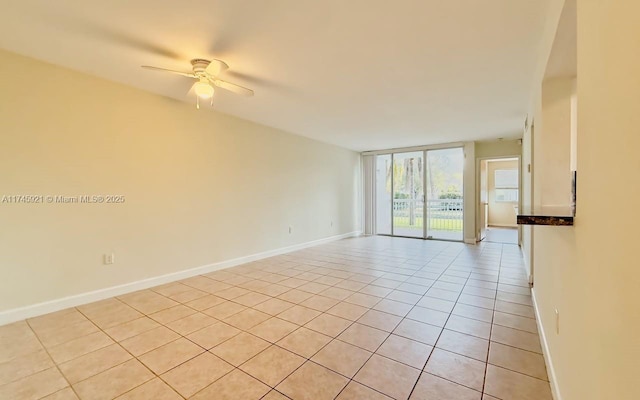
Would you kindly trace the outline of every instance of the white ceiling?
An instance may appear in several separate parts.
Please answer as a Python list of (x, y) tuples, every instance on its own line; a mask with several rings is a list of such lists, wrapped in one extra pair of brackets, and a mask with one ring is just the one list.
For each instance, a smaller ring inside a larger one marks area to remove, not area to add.
[(195, 102), (185, 94), (192, 83), (187, 78), (140, 69), (143, 64), (188, 71), (190, 58), (220, 58), (232, 67), (222, 78), (255, 89), (256, 97), (246, 98), (216, 91), (216, 110), (358, 151), (468, 140), (519, 136), (526, 113), (549, 0), (293, 0), (92, 0), (3, 0), (0, 16), (0, 47), (8, 50), (185, 101)]

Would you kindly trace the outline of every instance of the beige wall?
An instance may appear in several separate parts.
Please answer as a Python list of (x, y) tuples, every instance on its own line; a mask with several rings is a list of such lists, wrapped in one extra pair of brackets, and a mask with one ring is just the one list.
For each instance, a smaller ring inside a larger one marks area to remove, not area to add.
[[(0, 204), (0, 269), (0, 311), (103, 288), (358, 230), (359, 154), (205, 109), (196, 110), (194, 106), (0, 51), (0, 195), (50, 195), (113, 194), (126, 196), (125, 204)], [(114, 251), (117, 263), (108, 267), (102, 264), (102, 255)]]
[[(533, 240), (535, 285), (534, 290), (552, 369), (555, 373), (560, 396), (564, 400), (598, 400), (605, 399), (628, 400), (640, 398), (640, 386), (635, 384), (640, 366), (640, 272), (635, 234), (640, 215), (637, 204), (640, 197), (640, 159), (637, 154), (639, 148), (640, 104), (640, 54), (637, 50), (640, 33), (637, 17), (640, 13), (640, 2), (581, 0), (578, 5), (577, 154), (578, 188), (575, 227), (535, 227)], [(570, 168), (571, 146), (566, 146), (572, 128), (560, 118), (544, 117), (550, 109), (549, 96), (542, 95), (546, 99), (537, 115), (533, 144), (534, 175), (535, 205), (564, 200), (564, 184), (556, 186), (562, 191), (541, 192), (547, 185), (538, 174), (549, 169), (542, 165), (558, 146), (563, 149), (560, 163), (554, 165), (560, 175)], [(570, 90), (559, 98), (566, 116), (570, 121)], [(555, 309), (560, 315), (559, 331), (556, 331)], [(562, 138), (548, 137), (553, 132), (562, 132)], [(615, 192), (624, 194), (617, 196), (613, 207), (612, 196)]]
[(505, 140), (479, 141), (475, 142), (475, 152), (476, 158), (489, 158), (494, 157), (515, 156), (520, 155), (522, 151), (522, 147), (518, 139)]
[(513, 206), (518, 206), (518, 202), (496, 202), (495, 183), (495, 170), (503, 170), (518, 169), (518, 160), (512, 160), (510, 161), (494, 161), (488, 162), (487, 172), (488, 196), (488, 224), (495, 226), (505, 226), (516, 227), (516, 214)]

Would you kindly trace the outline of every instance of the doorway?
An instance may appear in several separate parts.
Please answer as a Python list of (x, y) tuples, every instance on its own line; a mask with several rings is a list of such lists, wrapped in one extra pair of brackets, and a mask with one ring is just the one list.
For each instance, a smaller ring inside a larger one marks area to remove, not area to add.
[(479, 228), (479, 240), (507, 244), (519, 244), (518, 226), (515, 220), (518, 213), (520, 186), (520, 164), (518, 156), (509, 158), (487, 159), (480, 160), (479, 172), (480, 176)]
[(375, 198), (376, 208), (376, 234), (417, 238), (463, 241), (463, 187), (464, 151), (462, 147), (390, 153), (376, 156)]

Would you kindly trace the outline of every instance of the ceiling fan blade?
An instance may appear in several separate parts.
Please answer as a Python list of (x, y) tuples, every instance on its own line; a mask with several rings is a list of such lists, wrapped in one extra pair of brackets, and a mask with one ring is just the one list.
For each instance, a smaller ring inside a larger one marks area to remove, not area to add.
[(186, 77), (195, 78), (196, 78), (196, 75), (192, 73), (179, 71), (171, 70), (157, 67), (149, 66), (142, 66), (142, 68), (172, 73), (181, 75)]
[(220, 60), (214, 59), (209, 63), (209, 64), (205, 70), (206, 73), (213, 77), (217, 76), (222, 72), (228, 69), (229, 67), (226, 63)]
[(253, 90), (238, 85), (218, 79), (214, 79), (212, 82), (214, 85), (221, 88), (235, 93), (241, 95), (249, 97), (254, 95)]

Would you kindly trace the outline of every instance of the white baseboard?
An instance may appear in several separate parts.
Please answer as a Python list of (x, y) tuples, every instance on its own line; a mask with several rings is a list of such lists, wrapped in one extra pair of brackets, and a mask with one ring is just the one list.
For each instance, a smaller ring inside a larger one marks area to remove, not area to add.
[(552, 395), (554, 400), (563, 400), (559, 389), (554, 367), (552, 361), (548, 344), (546, 337), (545, 331), (543, 328), (540, 315), (538, 308), (534, 289), (531, 290), (532, 296), (532, 300), (535, 313), (538, 330), (542, 348), (543, 354), (547, 368), (547, 372), (550, 384)]
[(0, 312), (0, 326), (33, 317), (105, 299), (183, 279), (239, 265), (258, 260), (295, 251), (351, 237), (361, 236), (360, 230), (289, 246), (250, 255), (214, 263), (172, 273), (115, 286), (53, 300), (13, 309)]
[(471, 244), (475, 245), (477, 242), (475, 238), (465, 238), (464, 241), (464, 243), (469, 244)]

